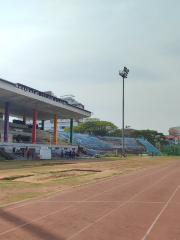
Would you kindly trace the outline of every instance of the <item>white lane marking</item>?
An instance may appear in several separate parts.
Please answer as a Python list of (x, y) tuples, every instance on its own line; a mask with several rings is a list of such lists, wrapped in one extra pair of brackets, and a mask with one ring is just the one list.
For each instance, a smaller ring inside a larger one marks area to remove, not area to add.
[[(123, 203), (127, 201), (92, 201), (94, 200), (90, 201), (86, 200), (88, 201), (83, 202), (86, 203)], [(154, 202), (138, 201), (129, 201), (129, 203), (140, 203), (155, 204), (165, 204), (168, 202)], [(65, 203), (69, 202), (69, 203), (73, 202), (76, 203), (80, 202), (79, 203), (81, 202), (82, 204), (82, 201), (45, 201), (43, 202), (52, 203), (61, 203), (61, 202)]]
[(178, 190), (180, 186), (180, 185), (179, 185), (174, 192), (167, 203), (166, 204), (158, 215), (148, 230), (141, 240), (145, 240), (148, 235), (151, 231), (159, 218), (164, 211), (168, 205), (169, 203), (172, 199)]
[[(44, 199), (45, 196), (56, 194), (60, 192), (64, 194), (70, 193), (78, 189), (75, 188), (79, 188), (80, 190), (86, 188), (88, 188), (91, 183), (98, 184), (102, 182), (104, 183), (105, 182), (110, 180), (114, 180), (114, 178), (118, 178), (129, 176), (130, 174), (134, 174), (138, 172), (138, 173), (142, 171), (148, 170), (149, 168), (145, 168), (145, 169), (138, 171), (132, 172), (124, 175), (116, 176), (112, 176), (105, 179), (101, 179), (96, 181), (92, 181), (92, 182), (79, 185), (65, 189), (62, 189), (58, 191), (41, 196), (36, 197), (32, 199), (29, 199), (18, 202), (17, 203), (29, 201), (33, 201), (22, 205), (10, 208), (3, 210), (0, 211), (0, 213), (3, 212), (11, 210), (18, 208), (35, 203), (46, 200), (47, 199), (52, 198), (59, 195), (57, 195), (48, 197)], [(169, 166), (162, 168), (144, 176), (142, 177), (145, 177), (149, 175), (165, 169), (169, 167)], [(44, 198), (36, 201), (34, 201), (32, 200), (38, 198)], [(151, 166), (150, 168), (153, 168), (160, 165), (155, 165), (157, 166)], [(71, 189), (70, 190), (72, 189), (72, 191), (64, 192), (67, 190)], [(166, 163), (171, 166), (173, 166), (169, 164), (173, 162), (171, 162)], [(84, 185), (88, 185), (89, 186), (84, 186)], [(8, 206), (10, 206), (9, 205), (5, 205)], [(14, 202), (13, 205), (15, 204)], [(175, 165), (174, 163), (173, 165)], [(130, 181), (129, 183), (131, 183)], [(119, 186), (121, 186), (120, 184)], [(9, 204), (11, 205), (13, 204)], [(5, 207), (4, 205), (3, 207)]]
[(165, 204), (168, 202), (155, 202), (149, 201), (151, 202), (147, 201), (129, 201), (129, 203), (139, 203), (152, 204)]
[[(18, 229), (27, 225), (36, 221), (40, 220), (44, 218), (52, 215), (57, 213), (61, 211), (69, 208), (76, 205), (84, 202), (96, 196), (97, 195), (90, 197), (81, 201), (64, 208), (53, 212), (41, 217), (28, 222), (24, 224), (18, 226), (14, 228), (8, 230), (2, 233), (0, 233), (0, 236), (10, 232), (14, 230)], [(125, 202), (121, 205), (116, 208), (104, 216), (102, 217), (98, 220), (90, 224), (86, 227), (84, 228), (76, 234), (74, 235), (76, 235), (81, 232), (85, 230), (86, 228), (99, 221), (114, 211), (125, 204), (129, 201), (137, 196), (141, 193), (148, 189), (149, 188), (165, 178), (171, 174), (179, 169), (180, 167), (178, 168), (159, 180), (148, 187), (144, 190), (143, 190), (139, 193)], [(98, 195), (102, 194), (100, 193), (101, 194), (96, 194)], [(149, 173), (148, 175), (150, 175)]]
[(131, 200), (147, 190), (148, 189), (155, 185), (156, 184), (161, 181), (165, 178), (172, 174), (174, 172), (178, 170), (179, 168), (175, 170), (170, 173), (158, 181), (154, 183), (148, 187), (137, 194), (133, 197), (126, 201), (124, 203), (112, 210), (108, 213), (103, 216), (97, 220), (91, 223), (79, 231), (70, 237), (66, 239), (68, 240), (71, 239), (76, 236), (80, 233), (82, 232), (94, 224), (100, 221), (115, 211), (127, 203), (131, 201)]

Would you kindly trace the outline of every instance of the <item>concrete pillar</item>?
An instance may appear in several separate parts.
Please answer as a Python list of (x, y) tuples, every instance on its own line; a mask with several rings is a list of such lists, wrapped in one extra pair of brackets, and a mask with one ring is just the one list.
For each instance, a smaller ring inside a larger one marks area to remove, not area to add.
[(26, 126), (26, 116), (23, 116), (23, 121)]
[(42, 128), (40, 129), (44, 130), (44, 124), (45, 120), (42, 120)]
[(37, 116), (37, 109), (33, 109), (33, 122), (32, 137), (32, 143), (35, 144), (36, 144), (36, 130)]
[(9, 128), (9, 114), (10, 106), (10, 102), (6, 102), (5, 105), (5, 112), (4, 127), (4, 142), (8, 142), (8, 138)]
[(73, 144), (73, 119), (70, 119), (70, 144)]
[(56, 146), (57, 142), (57, 125), (58, 115), (56, 114), (54, 114), (54, 143)]

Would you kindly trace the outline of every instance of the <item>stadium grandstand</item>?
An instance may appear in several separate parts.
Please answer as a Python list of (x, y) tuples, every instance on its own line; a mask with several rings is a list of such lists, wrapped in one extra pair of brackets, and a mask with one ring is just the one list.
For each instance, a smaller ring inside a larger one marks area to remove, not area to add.
[[(74, 133), (73, 136), (73, 143), (78, 145), (85, 153), (93, 155), (97, 154), (114, 153), (116, 149), (119, 154), (123, 153), (122, 152), (122, 138), (114, 137), (104, 137), (92, 135)], [(162, 154), (161, 152), (146, 140), (142, 138), (125, 138), (125, 150), (126, 154), (141, 154), (145, 152), (145, 153), (150, 154), (153, 152), (153, 154), (157, 156), (161, 156)], [(58, 131), (60, 137), (66, 139), (64, 140), (69, 141), (70, 137), (70, 132)]]
[[(19, 83), (14, 83), (0, 78), (0, 135), (1, 139), (0, 144), (0, 153), (7, 159), (22, 159), (29, 150), (33, 158), (39, 157), (46, 158), (51, 158), (48, 153), (50, 152), (57, 156), (61, 150), (77, 150), (77, 145), (72, 145), (73, 133), (73, 119), (87, 118), (91, 116), (91, 112), (70, 104), (66, 101), (33, 88)], [(70, 141), (68, 142), (57, 135), (57, 118), (64, 119), (70, 119), (71, 126)], [(44, 120), (54, 119), (54, 131), (51, 133), (44, 131)], [(42, 121), (41, 128), (38, 130), (37, 120)], [(27, 124), (28, 118), (33, 120), (32, 124)], [(8, 121), (10, 117), (15, 118), (12, 123)]]

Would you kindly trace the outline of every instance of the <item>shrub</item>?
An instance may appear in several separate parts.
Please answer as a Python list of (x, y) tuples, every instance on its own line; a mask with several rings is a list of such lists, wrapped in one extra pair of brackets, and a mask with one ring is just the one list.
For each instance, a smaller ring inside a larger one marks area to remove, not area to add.
[(105, 153), (104, 157), (110, 157), (111, 155), (109, 153)]
[(118, 153), (117, 155), (115, 154), (111, 156), (116, 157), (120, 157), (120, 155)]
[(4, 157), (0, 157), (0, 162), (7, 160), (4, 158)]

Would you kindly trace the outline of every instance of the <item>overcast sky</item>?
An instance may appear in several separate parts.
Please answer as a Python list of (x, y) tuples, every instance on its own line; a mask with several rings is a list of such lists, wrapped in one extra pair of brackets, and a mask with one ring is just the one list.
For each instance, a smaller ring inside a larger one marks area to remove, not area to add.
[(84, 104), (86, 109), (93, 112), (93, 117), (112, 122), (121, 129), (122, 123), (122, 78), (117, 74), (125, 66), (130, 69), (128, 77), (125, 81), (125, 124), (135, 129), (150, 129), (168, 134), (169, 127), (180, 126), (180, 113), (179, 109), (180, 95), (180, 83), (179, 79), (180, 71), (180, 33), (179, 29), (180, 19), (180, 0), (30, 0), (10, 0), (6, 1), (0, 0), (0, 78), (15, 82), (21, 83), (42, 91), (52, 90), (55, 95), (59, 96), (70, 94), (74, 95), (76, 100)]

